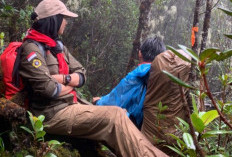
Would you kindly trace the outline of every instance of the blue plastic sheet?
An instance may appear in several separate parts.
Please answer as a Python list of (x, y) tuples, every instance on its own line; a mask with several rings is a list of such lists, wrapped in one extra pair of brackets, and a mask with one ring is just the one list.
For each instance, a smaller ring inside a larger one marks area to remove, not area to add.
[(150, 68), (150, 64), (140, 64), (136, 69), (129, 73), (126, 77), (122, 79), (118, 85), (108, 94), (104, 96), (99, 100), (98, 100), (96, 104), (100, 106), (118, 106), (127, 110), (128, 115), (131, 119), (132, 116), (135, 121), (137, 126), (141, 126), (140, 125), (143, 119), (143, 103), (145, 98), (146, 90), (146, 83), (148, 76)]

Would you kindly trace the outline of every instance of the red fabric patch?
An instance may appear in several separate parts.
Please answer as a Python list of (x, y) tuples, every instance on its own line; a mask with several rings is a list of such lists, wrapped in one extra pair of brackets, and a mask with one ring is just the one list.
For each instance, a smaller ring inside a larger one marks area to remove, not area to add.
[(35, 55), (35, 52), (31, 52), (27, 57), (27, 59), (33, 55), (34, 53)]
[(57, 58), (59, 65), (59, 73), (62, 74), (69, 74), (69, 68), (64, 58), (64, 54), (63, 53), (59, 53), (55, 56), (57, 56)]
[(33, 29), (29, 29), (27, 33), (28, 33), (24, 39), (22, 40), (24, 41), (28, 39), (31, 39), (45, 44), (51, 47), (55, 47), (56, 46), (56, 42), (51, 38)]
[(37, 56), (35, 52), (32, 52), (26, 57), (28, 61), (32, 60), (33, 58)]

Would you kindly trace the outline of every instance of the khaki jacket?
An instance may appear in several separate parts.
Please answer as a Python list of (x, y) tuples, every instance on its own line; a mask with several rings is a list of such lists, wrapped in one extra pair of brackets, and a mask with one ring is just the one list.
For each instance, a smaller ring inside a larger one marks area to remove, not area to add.
[[(60, 97), (56, 95), (61, 86), (56, 80), (51, 77), (50, 75), (59, 74), (59, 70), (57, 58), (49, 51), (41, 52), (38, 46), (34, 43), (26, 41), (23, 45), (23, 51), (21, 54), (21, 60), (19, 73), (22, 78), (27, 90), (29, 91), (30, 108), (35, 115), (37, 116), (41, 114), (45, 115), (46, 119), (47, 120), (51, 119), (55, 113), (69, 105), (73, 104), (73, 94), (68, 94)], [(69, 74), (76, 72), (83, 74), (85, 77), (85, 70), (81, 64), (68, 52), (67, 48), (64, 47), (64, 52), (65, 59), (69, 67)], [(80, 97), (78, 101), (81, 101)]]
[[(144, 116), (142, 128), (142, 131), (149, 140), (154, 144), (158, 146), (158, 144), (163, 143), (160, 141), (164, 140), (168, 141), (172, 139), (171, 137), (165, 134), (172, 133), (178, 136), (178, 133), (175, 127), (180, 122), (175, 117), (179, 117), (186, 120), (185, 112), (179, 87), (180, 86), (173, 82), (161, 71), (165, 70), (177, 77), (178, 77), (185, 82), (187, 82), (189, 77), (190, 68), (190, 64), (184, 61), (170, 51), (165, 51), (157, 56), (153, 62), (152, 61), (151, 67), (150, 74), (147, 87), (147, 92), (145, 97), (144, 106)], [(162, 102), (162, 106), (167, 106), (168, 108), (164, 111), (160, 113), (158, 106), (159, 102)], [(185, 95), (187, 95), (187, 89), (183, 87)], [(162, 117), (165, 116), (165, 118)]]

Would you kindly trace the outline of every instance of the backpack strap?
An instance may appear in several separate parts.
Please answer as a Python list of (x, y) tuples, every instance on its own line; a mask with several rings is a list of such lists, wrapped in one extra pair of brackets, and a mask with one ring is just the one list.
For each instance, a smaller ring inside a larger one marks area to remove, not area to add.
[(33, 43), (37, 46), (38, 46), (39, 49), (43, 57), (46, 58), (46, 49), (45, 45), (41, 43), (34, 40), (28, 39), (28, 43)]
[(21, 44), (20, 48), (19, 46), (16, 51), (17, 51), (17, 55), (15, 61), (12, 74), (12, 83), (15, 87), (19, 88), (20, 83), (19, 79), (20, 81), (19, 76), (18, 70), (19, 64), (21, 59), (20, 54), (23, 48)]
[(42, 45), (42, 43), (40, 43), (34, 40), (28, 39), (27, 44), (25, 45), (21, 45), (21, 46), (17, 48), (17, 55), (15, 61), (13, 70), (12, 75), (12, 84), (16, 86), (17, 87), (19, 87), (20, 83), (19, 71), (19, 67), (21, 59), (21, 52), (23, 51), (23, 47), (30, 43), (34, 43), (37, 47), (38, 46), (39, 49), (42, 54), (43, 57), (46, 58), (46, 50), (45, 45)]

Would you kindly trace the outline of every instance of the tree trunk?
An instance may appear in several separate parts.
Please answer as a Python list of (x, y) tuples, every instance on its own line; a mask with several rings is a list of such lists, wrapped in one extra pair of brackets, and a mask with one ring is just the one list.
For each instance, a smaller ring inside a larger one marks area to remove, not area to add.
[[(196, 0), (196, 2), (194, 14), (193, 27), (199, 27), (199, 16), (200, 4), (200, 0)], [(195, 42), (193, 46), (192, 45), (192, 49), (194, 50), (194, 52), (198, 53), (198, 32), (194, 31), (195, 38)]]
[(201, 46), (200, 53), (205, 49), (206, 45), (206, 43), (208, 35), (208, 29), (210, 28), (210, 24), (211, 12), (212, 8), (213, 0), (207, 0), (206, 9), (206, 11), (204, 21), (203, 30), (202, 37)]
[(9, 32), (9, 40), (10, 42), (17, 41), (17, 18), (11, 17), (10, 17)]
[(135, 59), (137, 58), (137, 54), (141, 43), (140, 44), (140, 39), (143, 38), (142, 35), (142, 31), (147, 29), (148, 27), (148, 15), (150, 11), (151, 7), (151, 4), (155, 1), (153, 0), (145, 0), (141, 2), (140, 9), (140, 14), (138, 27), (135, 39), (133, 42), (133, 46), (130, 58), (127, 66), (126, 73), (128, 73), (135, 65)]
[[(200, 4), (200, 0), (196, 0), (194, 15), (193, 25), (193, 29), (194, 27), (199, 28), (199, 16)], [(191, 64), (191, 69), (189, 79), (190, 82), (195, 82), (197, 80), (196, 76), (195, 65), (193, 64)], [(192, 46), (192, 50), (196, 53), (198, 54), (198, 31), (194, 31), (192, 30), (194, 34), (191, 34), (195, 36), (195, 42)]]

